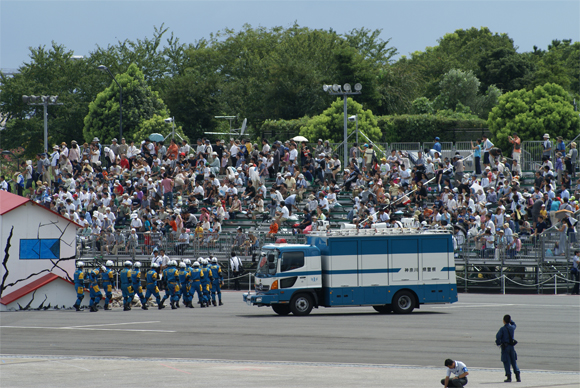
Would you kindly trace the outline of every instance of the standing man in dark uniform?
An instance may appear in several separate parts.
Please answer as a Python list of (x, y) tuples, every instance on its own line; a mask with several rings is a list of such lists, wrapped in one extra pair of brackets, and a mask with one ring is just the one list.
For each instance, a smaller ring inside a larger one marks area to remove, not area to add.
[(104, 266), (93, 269), (89, 272), (89, 276), (90, 284), (89, 283), (90, 291), (90, 297), (91, 299), (89, 304), (90, 312), (98, 312), (98, 305), (103, 296), (101, 292), (98, 284), (100, 276), (98, 275), (105, 270)]
[(114, 264), (112, 260), (108, 260), (105, 265), (105, 270), (101, 274), (102, 282), (102, 286), (105, 293), (105, 299), (104, 310), (111, 310), (109, 304), (112, 298), (113, 282), (114, 271), (111, 268)]
[(503, 320), (504, 326), (501, 327), (496, 335), (496, 345), (501, 346), (501, 361), (503, 362), (506, 375), (506, 380), (503, 382), (511, 382), (511, 373), (510, 366), (512, 367), (516, 377), (516, 382), (521, 382), (520, 375), (520, 371), (517, 364), (517, 354), (514, 347), (517, 343), (514, 338), (516, 326), (515, 322), (512, 321), (510, 315), (504, 315)]
[(132, 261), (125, 261), (124, 266), (126, 267), (120, 272), (121, 288), (123, 299), (124, 312), (131, 310), (131, 301), (132, 303), (131, 295), (134, 295), (132, 284), (132, 271), (131, 269), (132, 265)]
[(158, 307), (159, 310), (165, 307), (160, 297), (159, 290), (157, 283), (160, 276), (159, 275), (158, 271), (160, 267), (159, 264), (154, 262), (151, 266), (151, 269), (147, 272), (146, 277), (146, 287), (145, 302), (147, 302), (151, 295), (155, 296)]
[(79, 261), (76, 263), (77, 269), (74, 274), (74, 281), (75, 289), (77, 293), (77, 299), (73, 307), (75, 307), (76, 311), (80, 311), (80, 305), (84, 297), (84, 281), (85, 277), (84, 266), (84, 262)]
[(132, 272), (132, 278), (131, 276), (133, 291), (131, 298), (136, 294), (137, 294), (141, 302), (143, 310), (148, 310), (147, 304), (143, 292), (141, 281), (142, 274), (140, 269), (142, 264), (138, 260), (134, 265), (134, 269)]

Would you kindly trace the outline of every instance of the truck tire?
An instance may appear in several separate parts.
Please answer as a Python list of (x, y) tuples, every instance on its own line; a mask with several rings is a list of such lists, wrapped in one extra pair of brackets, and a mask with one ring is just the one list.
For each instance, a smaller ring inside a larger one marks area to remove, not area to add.
[(270, 307), (272, 307), (273, 311), (279, 315), (284, 316), (289, 315), (291, 311), (290, 306), (286, 304), (274, 304)]
[(293, 297), (290, 304), (290, 308), (293, 314), (297, 316), (303, 316), (308, 315), (311, 311), (313, 307), (312, 297), (304, 292)]
[(391, 305), (381, 305), (377, 306), (373, 306), (374, 310), (381, 314), (386, 314), (391, 312), (392, 310), (392, 309)]
[(392, 307), (394, 312), (400, 314), (407, 314), (412, 312), (415, 306), (415, 300), (414, 296), (411, 292), (406, 290), (402, 290), (397, 293), (394, 297), (392, 301)]

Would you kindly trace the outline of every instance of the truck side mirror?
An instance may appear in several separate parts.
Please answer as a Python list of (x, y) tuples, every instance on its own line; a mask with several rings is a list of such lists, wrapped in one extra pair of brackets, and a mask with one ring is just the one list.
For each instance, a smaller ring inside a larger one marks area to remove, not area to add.
[(277, 266), (273, 263), (269, 263), (268, 267), (270, 270), (274, 270), (276, 267)]
[(268, 258), (268, 263), (274, 263), (275, 259), (276, 258), (272, 255), (269, 255)]

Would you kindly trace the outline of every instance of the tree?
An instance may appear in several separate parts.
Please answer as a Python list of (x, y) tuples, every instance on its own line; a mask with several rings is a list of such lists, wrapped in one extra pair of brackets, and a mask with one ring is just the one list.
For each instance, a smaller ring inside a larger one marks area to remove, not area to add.
[(477, 73), (481, 83), (481, 89), (486, 90), (489, 86), (494, 85), (504, 92), (525, 88), (532, 82), (535, 70), (535, 66), (528, 54), (518, 54), (514, 49), (503, 47), (494, 50), (486, 57), (482, 57), (479, 62), (479, 69)]
[(459, 104), (470, 109), (472, 112), (480, 117), (485, 118), (493, 106), (497, 103), (497, 99), (501, 93), (495, 86), (490, 86), (485, 95), (480, 95), (479, 90), (480, 82), (472, 71), (464, 71), (452, 69), (445, 75), (440, 83), (440, 93), (433, 102), (434, 107), (439, 110), (448, 110), (455, 111)]
[(489, 128), (494, 137), (495, 144), (504, 149), (509, 148), (508, 136), (515, 132), (524, 140), (540, 140), (544, 133), (549, 133), (551, 137), (561, 136), (567, 139), (571, 139), (579, 133), (579, 121), (578, 116), (574, 109), (569, 95), (560, 85), (552, 84), (546, 84), (537, 87), (530, 91), (523, 89), (510, 92), (503, 95), (499, 98), (498, 105), (492, 109), (487, 122)]
[(418, 71), (423, 81), (423, 94), (427, 97), (433, 99), (440, 93), (439, 85), (443, 75), (453, 69), (478, 72), (480, 61), (488, 57), (495, 49), (506, 48), (516, 51), (513, 41), (506, 33), (493, 33), (486, 27), (477, 28), (473, 27), (469, 29), (459, 29), (452, 33), (446, 34), (438, 40), (438, 45), (434, 47), (427, 47), (424, 52), (419, 51), (412, 53), (410, 59), (403, 57), (400, 61), (413, 67)]
[[(138, 143), (147, 138), (153, 133), (158, 133), (164, 135), (168, 140), (171, 138), (172, 128), (172, 124), (165, 122), (166, 117), (155, 114), (154, 116), (142, 122), (139, 128), (133, 135), (132, 139), (137, 143)], [(175, 128), (176, 140), (177, 142), (180, 138), (189, 142), (189, 138), (184, 134), (181, 126), (176, 126)]]
[[(301, 127), (299, 134), (312, 141), (320, 138), (332, 142), (339, 143), (344, 140), (344, 103), (342, 98), (338, 98), (331, 106), (322, 113), (309, 119), (305, 125)], [(347, 116), (358, 114), (358, 129), (373, 141), (380, 141), (382, 134), (375, 117), (370, 110), (364, 110), (362, 105), (355, 101), (351, 98), (347, 98)], [(347, 130), (348, 135), (356, 129), (355, 123), (349, 123)], [(353, 141), (351, 137), (349, 140)]]
[[(152, 118), (156, 115), (163, 117), (170, 117), (163, 101), (159, 98), (158, 93), (151, 90), (145, 82), (143, 74), (136, 65), (132, 63), (126, 73), (117, 75), (115, 79), (123, 87), (123, 135), (130, 140), (136, 140), (135, 135), (139, 133), (143, 122)], [(119, 89), (116, 82), (112, 81), (110, 86), (96, 96), (94, 101), (89, 104), (89, 112), (84, 120), (83, 136), (88, 143), (95, 137), (99, 137), (102, 142), (107, 143), (119, 136), (120, 107), (119, 102)]]

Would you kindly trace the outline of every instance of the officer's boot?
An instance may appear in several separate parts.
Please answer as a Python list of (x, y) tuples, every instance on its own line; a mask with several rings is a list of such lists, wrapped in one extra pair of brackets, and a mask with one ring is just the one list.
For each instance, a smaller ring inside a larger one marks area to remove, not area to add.
[(219, 302), (219, 306), (222, 306), (223, 304), (221, 300)]
[(123, 307), (123, 311), (129, 311), (129, 308), (128, 303), (124, 303)]
[(77, 311), (81, 311), (80, 306), (78, 304), (74, 304), (73, 306), (76, 310)]
[(148, 307), (146, 303), (143, 303), (141, 308), (144, 310), (148, 310)]
[(111, 310), (111, 307), (110, 309), (109, 304), (105, 304), (104, 306), (104, 310)]
[(98, 310), (94, 305), (90, 307), (90, 312), (97, 312)]
[(505, 379), (504, 382), (512, 382), (511, 375), (510, 373), (510, 375), (506, 375), (507, 379), (506, 377), (506, 381)]
[(520, 373), (521, 372), (515, 372), (516, 380), (517, 382), (521, 382)]
[(164, 301), (165, 300), (161, 300), (158, 304), (158, 309), (160, 310), (164, 308), (165, 308)]
[(188, 307), (190, 308), (194, 308), (194, 306), (192, 302), (193, 301), (190, 301)]
[(175, 304), (177, 308), (180, 308), (180, 305), (179, 300), (175, 302), (177, 303)]
[(177, 306), (176, 308), (175, 303), (176, 302), (172, 301), (170, 303), (172, 309), (177, 309)]
[(212, 300), (212, 302), (213, 306), (217, 306), (216, 300)]
[(202, 300), (200, 303), (200, 307), (203, 308), (205, 307), (205, 304)]

